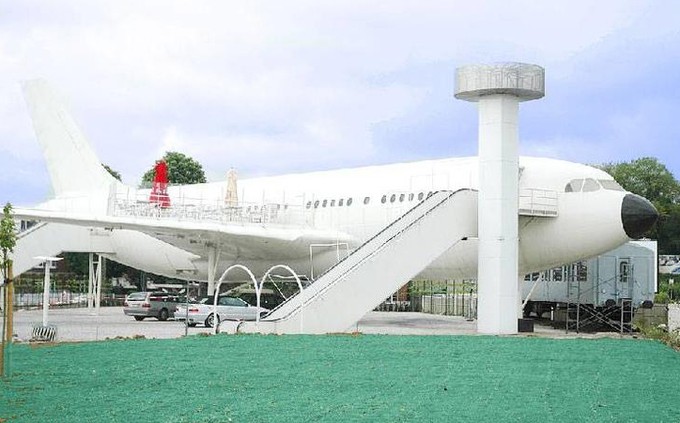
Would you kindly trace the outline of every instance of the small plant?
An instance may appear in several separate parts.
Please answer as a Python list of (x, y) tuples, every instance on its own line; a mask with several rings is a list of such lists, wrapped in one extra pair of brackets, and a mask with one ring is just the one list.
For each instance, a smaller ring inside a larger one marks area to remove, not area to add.
[(677, 350), (680, 351), (680, 331), (679, 329), (669, 332), (665, 325), (659, 325), (655, 326), (640, 326), (639, 329), (640, 333), (647, 339), (656, 339)]

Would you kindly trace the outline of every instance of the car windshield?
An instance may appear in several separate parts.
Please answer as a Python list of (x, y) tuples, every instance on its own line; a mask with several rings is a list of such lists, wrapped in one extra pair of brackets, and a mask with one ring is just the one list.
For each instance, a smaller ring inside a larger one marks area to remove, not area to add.
[(135, 292), (137, 293), (133, 293), (129, 294), (128, 299), (130, 301), (141, 301), (145, 300), (146, 296), (146, 293), (144, 292)]
[[(195, 300), (195, 303), (201, 304), (205, 304), (210, 305), (214, 304), (214, 296), (205, 296), (207, 297), (202, 297), (197, 300)], [(222, 297), (218, 297), (218, 304), (220, 304), (220, 298), (224, 298)]]

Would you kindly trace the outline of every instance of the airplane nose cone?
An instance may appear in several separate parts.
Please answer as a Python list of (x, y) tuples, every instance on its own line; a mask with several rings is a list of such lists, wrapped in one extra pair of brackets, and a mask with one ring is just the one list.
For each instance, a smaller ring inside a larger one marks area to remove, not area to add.
[(626, 194), (622, 202), (621, 217), (625, 232), (631, 239), (635, 239), (639, 238), (651, 228), (658, 218), (658, 213), (655, 207), (646, 199), (640, 196), (633, 194)]

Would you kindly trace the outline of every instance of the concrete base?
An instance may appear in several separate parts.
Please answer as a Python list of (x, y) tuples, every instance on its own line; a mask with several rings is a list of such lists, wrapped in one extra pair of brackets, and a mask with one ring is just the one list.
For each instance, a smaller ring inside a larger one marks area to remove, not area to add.
[(680, 304), (668, 304), (668, 328), (669, 332), (680, 330)]
[(520, 318), (522, 319), (518, 319), (518, 332), (521, 333), (533, 333), (534, 331), (534, 321), (531, 319)]

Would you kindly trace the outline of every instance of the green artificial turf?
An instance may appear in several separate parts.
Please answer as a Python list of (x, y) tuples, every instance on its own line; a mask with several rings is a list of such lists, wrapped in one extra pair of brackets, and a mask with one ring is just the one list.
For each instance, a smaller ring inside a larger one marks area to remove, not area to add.
[(632, 339), (560, 339), (472, 336), (297, 336), (221, 335), (212, 337), (193, 337), (171, 340), (122, 340), (37, 347), (18, 345), (11, 346), (11, 376), (0, 384), (0, 421), (17, 422), (243, 422), (387, 421), (424, 422), (464, 421), (603, 422), (680, 422), (680, 354), (658, 342)]

